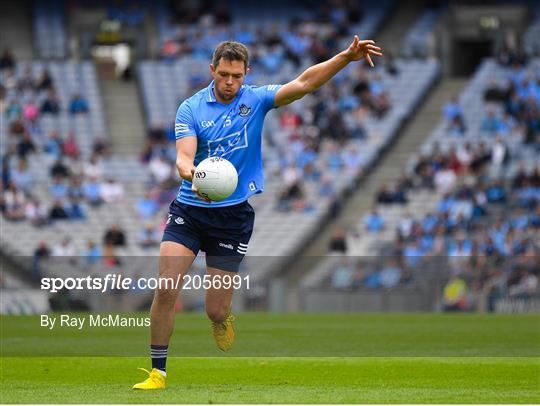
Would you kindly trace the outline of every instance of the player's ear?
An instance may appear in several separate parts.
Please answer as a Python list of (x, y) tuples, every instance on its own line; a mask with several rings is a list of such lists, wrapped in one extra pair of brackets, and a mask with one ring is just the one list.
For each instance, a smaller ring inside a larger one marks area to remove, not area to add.
[(212, 75), (215, 73), (215, 68), (213, 64), (212, 63), (208, 66), (210, 67), (210, 71)]
[(248, 67), (246, 70), (245, 75), (246, 75), (250, 72), (250, 68)]

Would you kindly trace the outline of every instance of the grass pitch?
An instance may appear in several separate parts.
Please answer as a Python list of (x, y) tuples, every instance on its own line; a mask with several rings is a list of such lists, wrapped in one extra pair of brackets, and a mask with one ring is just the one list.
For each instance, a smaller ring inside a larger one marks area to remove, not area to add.
[(540, 403), (540, 316), (408, 314), (289, 315), (243, 314), (237, 318), (237, 341), (230, 353), (222, 354), (214, 346), (207, 321), (203, 315), (178, 315), (168, 366), (167, 390), (154, 392), (131, 391), (131, 386), (146, 377), (135, 368), (150, 366), (146, 356), (148, 329), (122, 328), (47, 331), (39, 326), (39, 319), (28, 317), (1, 317), (2, 346), (0, 402), (5, 403)]

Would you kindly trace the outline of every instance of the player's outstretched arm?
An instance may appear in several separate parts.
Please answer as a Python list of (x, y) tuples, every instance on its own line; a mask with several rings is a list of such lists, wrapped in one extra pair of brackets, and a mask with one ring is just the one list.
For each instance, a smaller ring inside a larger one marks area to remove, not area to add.
[(289, 104), (318, 89), (352, 61), (357, 61), (365, 58), (372, 68), (374, 65), (371, 56), (383, 56), (381, 48), (377, 47), (374, 41), (370, 40), (361, 41), (355, 34), (354, 40), (348, 48), (327, 61), (312, 66), (306, 70), (298, 77), (292, 81), (282, 86), (276, 93), (274, 104), (276, 107)]

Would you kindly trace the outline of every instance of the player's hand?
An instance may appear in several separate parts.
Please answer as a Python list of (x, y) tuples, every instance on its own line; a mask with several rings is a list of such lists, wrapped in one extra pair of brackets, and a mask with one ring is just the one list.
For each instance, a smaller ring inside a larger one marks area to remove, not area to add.
[[(201, 194), (199, 192), (195, 185), (192, 182), (192, 191), (196, 194), (199, 199), (204, 201), (208, 203), (211, 203), (211, 201), (208, 197)], [(191, 178), (193, 179), (194, 174), (195, 170), (195, 168), (194, 166), (191, 170)]]
[(345, 52), (345, 56), (351, 61), (357, 61), (361, 59), (366, 58), (370, 66), (374, 68), (374, 64), (370, 56), (383, 56), (381, 48), (375, 45), (375, 42), (372, 40), (364, 40), (360, 41), (359, 37), (355, 34), (354, 40)]

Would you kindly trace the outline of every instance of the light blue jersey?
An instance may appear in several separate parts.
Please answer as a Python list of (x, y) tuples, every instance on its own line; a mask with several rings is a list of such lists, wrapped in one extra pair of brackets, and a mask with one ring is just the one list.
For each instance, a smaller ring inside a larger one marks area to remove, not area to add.
[(213, 156), (220, 156), (230, 161), (235, 167), (238, 173), (238, 185), (236, 191), (228, 198), (219, 202), (207, 203), (199, 199), (191, 189), (191, 182), (183, 180), (176, 200), (186, 204), (204, 207), (221, 207), (234, 205), (246, 201), (251, 195), (264, 191), (264, 182), (262, 162), (262, 129), (265, 116), (274, 106), (275, 94), (281, 85), (268, 85), (260, 87), (243, 85), (234, 100), (229, 104), (222, 104), (217, 101), (213, 93), (213, 80), (209, 86), (201, 90), (181, 104), (177, 112), (175, 126), (176, 139), (191, 136), (197, 137), (197, 150), (194, 161), (195, 166), (204, 159)]

